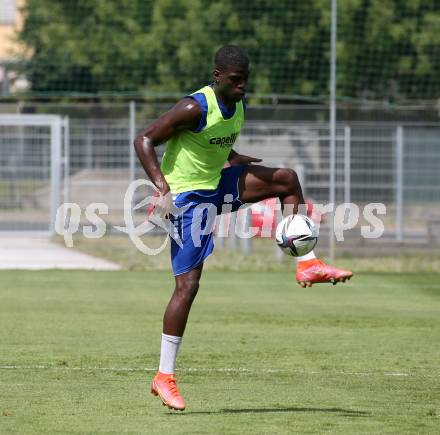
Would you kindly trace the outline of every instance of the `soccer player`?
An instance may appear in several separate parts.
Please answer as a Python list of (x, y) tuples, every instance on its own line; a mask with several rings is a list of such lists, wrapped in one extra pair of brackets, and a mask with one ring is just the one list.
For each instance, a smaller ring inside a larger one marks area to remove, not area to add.
[[(201, 234), (196, 244), (191, 233), (192, 228), (208, 220), (208, 212), (201, 213), (196, 205), (209, 203), (213, 205), (217, 214), (221, 213), (223, 201), (231, 203), (232, 211), (236, 211), (242, 204), (258, 202), (267, 198), (278, 197), (282, 205), (290, 213), (297, 213), (299, 204), (305, 204), (298, 177), (294, 170), (285, 168), (270, 168), (255, 164), (262, 160), (239, 154), (233, 150), (233, 145), (243, 125), (246, 107), (244, 99), (249, 72), (249, 60), (246, 54), (239, 46), (225, 45), (216, 52), (214, 61), (213, 82), (181, 100), (170, 110), (162, 115), (135, 138), (134, 145), (139, 158), (150, 179), (158, 189), (161, 195), (155, 207), (165, 215), (173, 205), (183, 211), (176, 216), (170, 216), (178, 230), (182, 243), (181, 247), (173, 238), (171, 242), (172, 267), (175, 278), (175, 289), (164, 314), (159, 371), (151, 382), (151, 393), (159, 396), (163, 403), (171, 409), (185, 410), (185, 403), (176, 385), (175, 370), (177, 356), (191, 306), (198, 290), (204, 261), (213, 251), (213, 233)], [(334, 268), (317, 259), (312, 252), (298, 259), (296, 279), (300, 285), (305, 286), (320, 282), (339, 282), (351, 278), (352, 272)], [(160, 166), (154, 147), (167, 141), (166, 150)], [(223, 168), (228, 161), (231, 166)]]

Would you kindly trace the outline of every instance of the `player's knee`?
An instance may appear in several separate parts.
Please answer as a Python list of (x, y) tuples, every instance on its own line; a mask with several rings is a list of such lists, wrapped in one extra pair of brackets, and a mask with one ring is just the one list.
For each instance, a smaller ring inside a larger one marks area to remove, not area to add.
[(188, 279), (183, 282), (179, 282), (176, 286), (176, 292), (180, 297), (190, 301), (192, 301), (195, 297), (198, 291), (199, 287), (199, 281), (195, 279)]
[(279, 171), (281, 171), (280, 178), (282, 182), (283, 188), (285, 189), (285, 193), (293, 193), (297, 191), (300, 186), (299, 179), (297, 173), (293, 169), (289, 168), (284, 168)]

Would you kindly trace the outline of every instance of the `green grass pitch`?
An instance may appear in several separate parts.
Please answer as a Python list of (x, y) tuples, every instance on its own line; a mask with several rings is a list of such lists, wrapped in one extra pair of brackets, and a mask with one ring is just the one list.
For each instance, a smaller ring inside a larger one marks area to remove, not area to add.
[(157, 365), (163, 309), (170, 295), (173, 279), (168, 272), (82, 272), (76, 271), (0, 272), (0, 433), (50, 433), (253, 434), (283, 433), (386, 434), (440, 433), (440, 274), (358, 274), (348, 285), (317, 285), (310, 289), (301, 289), (293, 281), (293, 274), (274, 272), (226, 272), (210, 270), (204, 275), (199, 295), (193, 308), (180, 355), (178, 378), (188, 407), (184, 413), (171, 412), (162, 407), (159, 400), (150, 395), (148, 384)]

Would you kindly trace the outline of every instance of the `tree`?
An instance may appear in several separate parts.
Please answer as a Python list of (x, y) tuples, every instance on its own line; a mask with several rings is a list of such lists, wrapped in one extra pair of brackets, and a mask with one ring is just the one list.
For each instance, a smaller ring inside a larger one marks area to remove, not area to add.
[(32, 56), (25, 66), (32, 85), (32, 91), (38, 93), (160, 93), (187, 92), (208, 81), (211, 75), (213, 52), (225, 43), (233, 42), (241, 45), (248, 50), (252, 61), (251, 91), (258, 93), (283, 93), (307, 95), (317, 95), (326, 93), (327, 66), (325, 54), (328, 43), (328, 23), (321, 17), (324, 0), (302, 1), (292, 8), (289, 0), (274, 2), (263, 0), (251, 1), (247, 0), (214, 2), (206, 0), (159, 0), (155, 1), (131, 0), (84, 0), (76, 2), (69, 0), (28, 0), (25, 25), (20, 35), (21, 40), (32, 50)]
[(144, 10), (152, 9), (153, 1), (143, 0), (120, 0), (116, 1), (86, 0), (75, 1), (67, 0), (27, 0), (26, 19), (19, 38), (32, 50), (32, 55), (26, 66), (26, 71), (32, 83), (32, 91), (39, 93), (95, 93), (135, 91), (138, 83), (142, 81), (144, 61), (141, 56), (142, 48), (146, 45), (148, 33), (144, 30), (150, 27), (151, 14), (143, 14)]
[(346, 96), (381, 99), (397, 100), (440, 97), (440, 35), (438, 31), (440, 24), (440, 3), (435, 0), (348, 0), (341, 3), (342, 8), (339, 21), (340, 43), (338, 54), (338, 66), (340, 73), (338, 77), (339, 94)]
[[(70, 94), (75, 93), (104, 94), (184, 94), (210, 81), (213, 52), (225, 43), (238, 43), (247, 50), (251, 59), (250, 91), (259, 94), (277, 94), (320, 98), (328, 96), (330, 7), (329, 0), (233, 0), (89, 0), (27, 0), (25, 24), (19, 36), (32, 54), (24, 65), (34, 93)], [(338, 45), (338, 94), (345, 97), (401, 100), (412, 98), (431, 98), (440, 94), (440, 6), (437, 0), (339, 0)]]

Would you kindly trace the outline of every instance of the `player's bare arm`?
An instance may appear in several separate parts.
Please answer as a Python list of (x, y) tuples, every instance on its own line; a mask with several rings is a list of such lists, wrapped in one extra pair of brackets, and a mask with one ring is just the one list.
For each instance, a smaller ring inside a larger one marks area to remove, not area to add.
[(190, 98), (185, 98), (180, 101), (170, 110), (162, 115), (138, 135), (136, 137), (134, 141), (134, 145), (136, 152), (147, 175), (159, 190), (162, 195), (166, 195), (170, 189), (168, 184), (160, 169), (155, 147), (164, 143), (181, 130), (186, 129), (193, 129), (198, 125), (201, 115), (201, 109), (199, 105)]
[(233, 150), (232, 149), (228, 157), (228, 161), (232, 166), (235, 165), (247, 165), (253, 163), (257, 163), (262, 162), (262, 159), (252, 157), (244, 155), (242, 155)]

